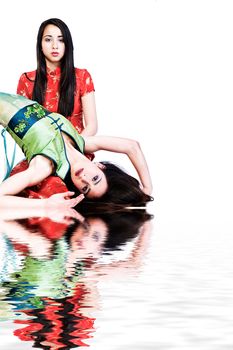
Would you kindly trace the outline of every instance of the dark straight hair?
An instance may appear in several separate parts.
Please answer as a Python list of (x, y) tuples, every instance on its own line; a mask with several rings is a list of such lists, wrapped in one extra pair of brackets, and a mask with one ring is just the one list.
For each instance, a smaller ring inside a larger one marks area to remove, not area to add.
[[(107, 183), (108, 188), (105, 194), (98, 198), (86, 198), (78, 204), (77, 208), (78, 212), (80, 208), (88, 206), (94, 208), (98, 205), (101, 210), (105, 210), (110, 211), (122, 209), (124, 207), (145, 207), (147, 203), (152, 201), (155, 199), (153, 197), (144, 193), (140, 186), (139, 181), (118, 166), (110, 162), (102, 161), (100, 163), (105, 166), (103, 170), (106, 177)], [(76, 195), (81, 194), (74, 185), (69, 172), (66, 177), (64, 181), (69, 191), (74, 191)]]
[(65, 52), (63, 57), (61, 61), (61, 75), (59, 87), (59, 99), (58, 110), (57, 112), (67, 117), (71, 115), (73, 111), (74, 107), (74, 96), (76, 88), (76, 80), (74, 63), (73, 52), (73, 43), (70, 31), (66, 24), (61, 20), (57, 18), (51, 18), (41, 23), (38, 33), (37, 38), (36, 53), (37, 51), (37, 67), (35, 81), (33, 90), (32, 99), (43, 105), (46, 90), (47, 86), (47, 76), (46, 63), (44, 55), (42, 51), (42, 39), (44, 31), (46, 26), (50, 24), (54, 25), (60, 29), (62, 34), (65, 47)]

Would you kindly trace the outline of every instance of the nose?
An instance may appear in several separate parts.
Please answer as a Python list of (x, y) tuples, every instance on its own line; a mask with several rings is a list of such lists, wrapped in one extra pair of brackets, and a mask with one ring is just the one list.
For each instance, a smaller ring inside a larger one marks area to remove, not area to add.
[(56, 49), (58, 48), (58, 45), (56, 40), (54, 40), (53, 43), (53, 48)]
[(85, 174), (81, 174), (81, 176), (80, 177), (82, 182), (86, 184), (90, 184), (89, 183), (88, 179)]

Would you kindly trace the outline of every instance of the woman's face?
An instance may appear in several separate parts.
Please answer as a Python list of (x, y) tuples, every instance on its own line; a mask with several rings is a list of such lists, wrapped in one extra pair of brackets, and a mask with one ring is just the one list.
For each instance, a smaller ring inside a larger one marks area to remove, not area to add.
[(84, 157), (78, 164), (71, 169), (71, 178), (76, 188), (88, 198), (97, 198), (101, 196), (106, 193), (108, 187), (106, 177), (103, 171), (103, 165), (100, 163), (95, 163)]
[(73, 234), (71, 240), (71, 250), (76, 252), (76, 258), (82, 258), (90, 256), (97, 258), (101, 253), (103, 244), (105, 241), (107, 236), (108, 230), (107, 224), (100, 218), (93, 218), (89, 217), (84, 223), (85, 224), (80, 224)]
[(45, 57), (46, 63), (49, 63), (56, 67), (57, 66), (59, 66), (60, 62), (63, 57), (65, 53), (65, 45), (63, 40), (63, 36), (61, 31), (57, 26), (50, 24), (45, 27), (43, 34), (41, 44), (43, 53)]

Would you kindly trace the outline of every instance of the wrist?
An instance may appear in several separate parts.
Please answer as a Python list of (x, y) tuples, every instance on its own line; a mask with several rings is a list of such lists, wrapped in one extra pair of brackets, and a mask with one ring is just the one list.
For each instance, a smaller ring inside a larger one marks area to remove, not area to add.
[(147, 195), (151, 195), (153, 190), (152, 185), (148, 186), (143, 186), (143, 190)]

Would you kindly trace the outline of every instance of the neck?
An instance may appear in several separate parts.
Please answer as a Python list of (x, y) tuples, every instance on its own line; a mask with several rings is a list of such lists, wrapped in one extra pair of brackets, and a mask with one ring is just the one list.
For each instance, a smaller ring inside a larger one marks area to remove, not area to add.
[(52, 71), (56, 69), (56, 68), (60, 66), (60, 62), (55, 62), (53, 63), (46, 60), (46, 64), (47, 70)]
[(63, 133), (63, 137), (66, 147), (66, 151), (67, 157), (71, 166), (77, 162), (77, 160), (84, 157), (84, 158), (86, 157), (75, 148), (74, 147), (73, 143), (67, 135)]

